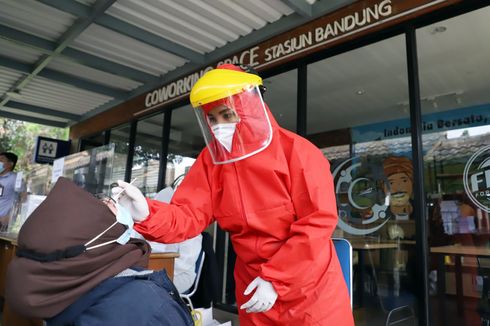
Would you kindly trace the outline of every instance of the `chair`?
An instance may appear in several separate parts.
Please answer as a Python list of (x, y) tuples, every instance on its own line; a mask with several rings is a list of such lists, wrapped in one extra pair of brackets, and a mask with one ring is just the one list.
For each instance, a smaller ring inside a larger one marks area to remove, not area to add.
[(213, 237), (207, 232), (202, 232), (202, 249), (204, 252), (206, 258), (202, 267), (201, 276), (197, 289), (192, 298), (193, 305), (197, 308), (209, 308), (213, 306), (213, 304), (220, 302), (222, 293), (221, 292), (222, 281), (220, 275), (220, 270), (217, 262), (217, 258), (213, 246)]
[[(389, 326), (411, 321), (414, 326), (416, 322), (416, 318), (413, 306), (416, 300), (413, 294), (402, 290), (398, 295), (394, 295), (394, 293), (390, 293), (384, 296), (379, 295), (381, 294), (376, 289), (376, 295), (379, 299), (379, 303), (384, 313), (387, 313), (385, 324), (385, 326)], [(372, 272), (375, 284), (378, 285), (378, 281), (374, 263), (370, 250), (368, 254), (372, 270)]]
[(205, 253), (202, 249), (196, 262), (196, 264), (195, 268), (196, 276), (194, 282), (190, 288), (184, 293), (180, 294), (181, 298), (185, 300), (187, 302), (193, 312), (194, 308), (191, 298), (195, 293), (198, 287), (205, 258)]
[(341, 267), (346, 284), (349, 292), (351, 307), (352, 309), (353, 303), (353, 292), (352, 285), (353, 281), (352, 279), (353, 275), (352, 268), (352, 246), (348, 240), (341, 238), (332, 238), (337, 254)]

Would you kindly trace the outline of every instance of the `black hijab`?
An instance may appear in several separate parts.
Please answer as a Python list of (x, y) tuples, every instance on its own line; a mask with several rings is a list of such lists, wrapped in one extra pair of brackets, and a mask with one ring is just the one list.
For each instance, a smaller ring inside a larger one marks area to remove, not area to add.
[[(83, 245), (114, 223), (116, 220), (114, 215), (106, 205), (92, 195), (65, 178), (59, 178), (57, 182), (47, 197), (29, 217), (20, 230), (18, 237), (18, 254), (8, 265), (6, 285), (6, 300), (13, 309), (23, 316), (37, 318), (51, 318), (76, 301), (79, 297), (105, 280), (132, 266), (146, 267), (151, 248), (144, 240), (132, 239), (125, 245), (113, 243), (86, 251)], [(118, 223), (91, 245), (97, 244), (116, 239), (125, 231), (125, 227)]]

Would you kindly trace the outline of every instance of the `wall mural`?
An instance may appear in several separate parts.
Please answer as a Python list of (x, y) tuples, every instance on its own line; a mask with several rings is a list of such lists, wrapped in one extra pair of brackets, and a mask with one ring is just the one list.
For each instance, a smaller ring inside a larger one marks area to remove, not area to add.
[[(355, 157), (345, 160), (336, 167), (333, 173), (339, 218), (338, 225), (343, 231), (353, 235), (365, 235), (373, 233), (382, 228), (390, 219), (397, 220), (408, 220), (413, 210), (412, 204), (413, 190), (413, 167), (410, 159), (403, 156), (390, 156), (381, 161), (369, 161), (365, 158)], [(395, 224), (390, 226), (388, 233), (391, 239), (403, 238), (403, 230)]]

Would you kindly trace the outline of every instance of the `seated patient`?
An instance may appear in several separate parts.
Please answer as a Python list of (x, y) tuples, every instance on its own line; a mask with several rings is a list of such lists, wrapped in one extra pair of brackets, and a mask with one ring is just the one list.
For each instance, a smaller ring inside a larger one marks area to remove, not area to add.
[(29, 217), (19, 232), (17, 255), (8, 266), (6, 286), (6, 300), (12, 309), (27, 317), (45, 319), (48, 326), (63, 325), (91, 326), (102, 325), (193, 325), (193, 321), (187, 308), (164, 270), (157, 272), (146, 270), (150, 249), (148, 244), (143, 240), (128, 238), (132, 228), (132, 218), (116, 203), (104, 203), (65, 178), (60, 178), (44, 201)]

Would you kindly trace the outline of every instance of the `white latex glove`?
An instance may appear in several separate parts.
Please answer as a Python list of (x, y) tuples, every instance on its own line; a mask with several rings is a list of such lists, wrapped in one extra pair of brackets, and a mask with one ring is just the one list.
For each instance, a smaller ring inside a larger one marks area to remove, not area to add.
[(266, 281), (259, 277), (257, 277), (249, 284), (244, 293), (244, 295), (248, 295), (255, 289), (256, 289), (254, 294), (250, 300), (242, 305), (239, 309), (246, 309), (246, 313), (255, 312), (253, 313), (261, 312), (265, 312), (269, 310), (274, 304), (277, 298), (277, 293), (273, 287), (271, 282)]
[[(147, 202), (144, 196), (138, 188), (128, 183), (118, 179), (117, 183), (120, 186), (112, 188), (112, 193), (113, 197), (118, 196), (118, 202), (129, 211), (132, 217), (135, 222), (141, 222), (147, 218), (149, 214), (149, 210)], [(124, 191), (120, 196), (118, 195), (124, 190)]]

